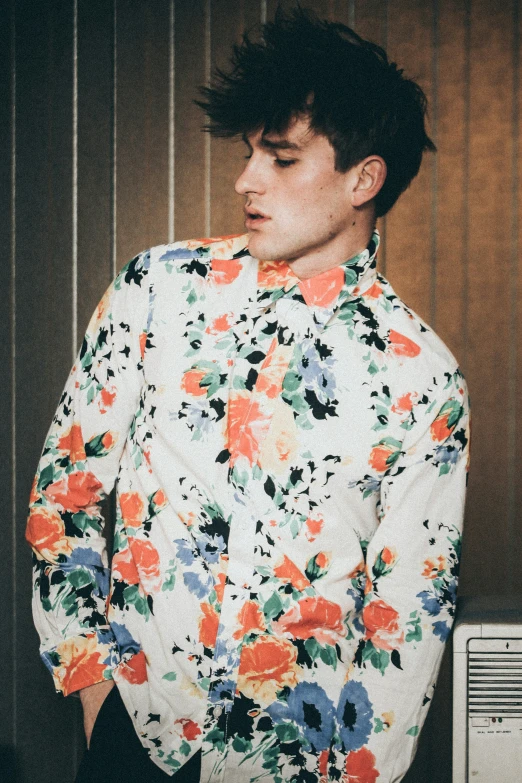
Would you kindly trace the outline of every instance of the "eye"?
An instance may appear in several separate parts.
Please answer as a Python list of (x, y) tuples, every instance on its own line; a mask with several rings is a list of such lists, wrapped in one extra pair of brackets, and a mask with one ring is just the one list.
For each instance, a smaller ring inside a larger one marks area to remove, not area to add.
[(285, 159), (275, 158), (275, 162), (278, 167), (282, 168), (286, 168), (294, 164), (297, 161), (294, 159)]

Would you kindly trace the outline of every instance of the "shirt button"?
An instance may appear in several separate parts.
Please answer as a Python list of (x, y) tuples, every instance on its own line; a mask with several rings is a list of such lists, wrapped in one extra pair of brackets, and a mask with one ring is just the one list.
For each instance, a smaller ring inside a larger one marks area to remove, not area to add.
[(223, 707), (219, 705), (218, 705), (214, 707), (213, 712), (214, 717), (217, 719), (222, 715), (223, 711)]

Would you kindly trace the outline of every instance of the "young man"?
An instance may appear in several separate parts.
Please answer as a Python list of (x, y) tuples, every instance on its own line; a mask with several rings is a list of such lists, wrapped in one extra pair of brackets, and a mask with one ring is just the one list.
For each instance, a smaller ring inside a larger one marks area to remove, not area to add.
[[(60, 692), (81, 692), (89, 747), (78, 780), (160, 780), (242, 783), (262, 779), (303, 783), (332, 780), (390, 783), (401, 780), (410, 765), (429, 703), (454, 611), (467, 464), (467, 393), (454, 358), (429, 328), (405, 306), (375, 269), (379, 238), (373, 227), (417, 173), (424, 150), (434, 148), (424, 129), (425, 95), (377, 48), (343, 26), (320, 22), (300, 10), (266, 25), (261, 44), (247, 39), (235, 49), (233, 69), (202, 92), (212, 133), (245, 138), (249, 159), (235, 189), (245, 200), (247, 236), (179, 242), (144, 252), (125, 267), (96, 310), (49, 433), (33, 490), (27, 536), (35, 553), (35, 616), (42, 638), (42, 655)], [(99, 504), (117, 480), (118, 511), (111, 573), (107, 566)]]

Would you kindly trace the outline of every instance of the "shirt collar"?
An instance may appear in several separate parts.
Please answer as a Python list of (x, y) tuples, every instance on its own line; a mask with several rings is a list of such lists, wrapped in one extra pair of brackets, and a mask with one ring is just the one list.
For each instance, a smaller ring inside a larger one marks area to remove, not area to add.
[(333, 312), (347, 299), (357, 295), (366, 282), (370, 283), (375, 275), (376, 257), (380, 241), (379, 232), (375, 230), (366, 249), (342, 264), (305, 280), (301, 280), (292, 270), (287, 261), (258, 261), (257, 290), (257, 304), (260, 309), (265, 309), (278, 299), (284, 296), (298, 299), (314, 309), (314, 315), (320, 321), (328, 320)]

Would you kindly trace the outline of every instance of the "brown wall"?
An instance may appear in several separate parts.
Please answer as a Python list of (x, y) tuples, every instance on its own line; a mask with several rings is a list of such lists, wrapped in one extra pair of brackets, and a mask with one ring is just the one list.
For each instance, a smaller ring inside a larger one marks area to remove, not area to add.
[[(167, 240), (241, 231), (241, 204), (230, 185), (242, 164), (242, 146), (212, 139), (199, 132), (201, 113), (192, 103), (196, 86), (206, 81), (211, 65), (225, 61), (231, 43), (248, 26), (274, 14), (274, 0), (6, 0), (0, 10), (0, 183), (5, 196), (0, 202), (0, 309), (2, 313), (0, 421), (3, 561), (0, 571), (0, 702), (2, 763), (14, 762), (19, 783), (70, 783), (82, 748), (80, 704), (57, 697), (37, 653), (37, 641), (30, 615), (30, 554), (22, 538), (31, 479), (52, 414), (91, 311), (117, 269), (140, 250)], [(407, 302), (437, 330), (461, 361), (470, 386), (474, 411), (473, 451), (461, 591), (470, 594), (522, 592), (521, 482), (519, 475), (521, 440), (522, 322), (518, 225), (521, 206), (520, 103), (522, 14), (517, 0), (319, 0), (308, 4), (321, 14), (351, 24), (359, 33), (387, 47), (390, 55), (424, 86), (430, 100), (430, 125), (439, 153), (427, 159), (416, 181), (381, 227), (384, 240), (380, 266)], [(450, 669), (448, 657), (409, 783), (450, 783)]]

